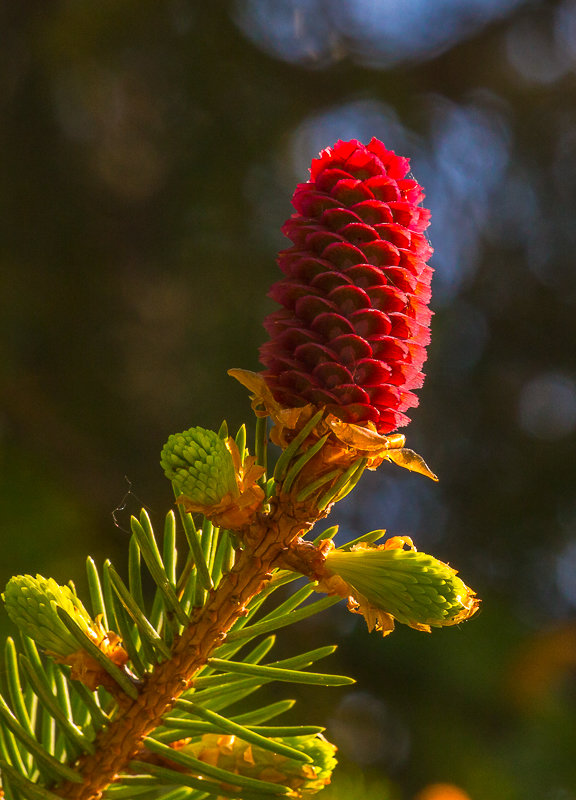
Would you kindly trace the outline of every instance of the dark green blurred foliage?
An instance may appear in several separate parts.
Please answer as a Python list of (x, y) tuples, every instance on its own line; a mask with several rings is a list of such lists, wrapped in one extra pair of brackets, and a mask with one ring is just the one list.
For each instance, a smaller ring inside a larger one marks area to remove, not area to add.
[[(411, 159), (418, 180), (427, 187), (436, 267), (433, 336), (425, 386), (407, 440), (442, 478), (437, 486), (388, 466), (367, 477), (339, 512), (339, 522), (356, 534), (378, 527), (414, 537), (416, 545), (453, 564), (483, 599), (484, 613), (460, 629), (425, 635), (400, 629), (383, 642), (340, 609), (301, 632), (315, 641), (341, 641), (342, 671), (358, 675), (359, 688), (324, 710), (351, 776), (363, 770), (366, 797), (410, 798), (431, 781), (454, 782), (477, 800), (575, 800), (575, 731), (576, 481), (576, 222), (576, 4), (495, 0), (391, 3), (247, 0), (207, 3), (178, 0), (110, 0), (92, 3), (21, 1), (0, 7), (0, 375), (2, 585), (18, 570), (81, 580), (84, 556), (124, 558), (127, 518), (142, 500), (158, 518), (172, 500), (157, 461), (168, 434), (197, 424), (217, 429), (224, 416), (233, 431), (248, 414), (247, 394), (225, 374), (229, 366), (257, 369), (262, 319), (272, 305), (264, 293), (278, 276), (275, 259), (293, 188), (318, 150), (339, 138), (378, 138)], [(360, 747), (353, 739), (366, 729), (375, 731)]]

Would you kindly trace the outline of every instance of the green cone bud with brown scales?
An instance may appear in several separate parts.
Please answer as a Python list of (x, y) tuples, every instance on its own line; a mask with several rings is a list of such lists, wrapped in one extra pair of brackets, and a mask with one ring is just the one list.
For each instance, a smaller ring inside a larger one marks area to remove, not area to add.
[(34, 640), (39, 646), (63, 658), (78, 650), (78, 643), (59, 618), (57, 611), (58, 607), (64, 609), (87, 634), (94, 630), (95, 624), (79, 599), (69, 587), (59, 585), (54, 579), (41, 576), (19, 575), (10, 579), (2, 596), (8, 615), (23, 633)]
[(208, 506), (218, 504), (227, 494), (238, 495), (233, 459), (225, 443), (215, 432), (199, 427), (193, 427), (186, 431), (171, 435), (162, 450), (160, 463), (168, 479), (172, 481), (176, 491), (196, 503)]
[(182, 751), (211, 764), (243, 776), (254, 778), (289, 787), (293, 792), (290, 797), (306, 800), (313, 797), (330, 783), (331, 775), (337, 763), (335, 756), (336, 747), (319, 734), (273, 739), (305, 753), (313, 759), (313, 763), (309, 764), (269, 751), (248, 743), (235, 736), (212, 734), (206, 734), (198, 741), (185, 745)]
[(350, 590), (349, 594), (365, 606), (387, 613), (399, 622), (421, 630), (455, 624), (468, 618), (476, 612), (479, 603), (474, 593), (458, 576), (456, 570), (430, 555), (411, 549), (405, 550), (394, 541), (402, 537), (395, 537), (388, 546), (374, 547), (360, 546), (349, 551), (333, 550), (326, 555), (325, 570), (342, 579)]

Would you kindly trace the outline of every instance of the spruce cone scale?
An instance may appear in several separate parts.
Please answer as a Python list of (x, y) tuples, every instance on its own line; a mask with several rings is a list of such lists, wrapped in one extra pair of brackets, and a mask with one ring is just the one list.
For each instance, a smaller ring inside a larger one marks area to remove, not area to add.
[(263, 375), (276, 400), (286, 407), (299, 407), (310, 403), (328, 410), (348, 423), (372, 424), (384, 435), (409, 422), (406, 411), (419, 403), (412, 391), (421, 387), (431, 315), (429, 307), (432, 268), (426, 263), (433, 252), (423, 232), (429, 224), (429, 211), (419, 205), (425, 193), (415, 180), (405, 178), (410, 164), (374, 138), (367, 147), (356, 141), (336, 143), (312, 162), (310, 181), (298, 185), (292, 201), (296, 211), (282, 229), (294, 245), (279, 254), (279, 265), (285, 276), (273, 286), (269, 294), (282, 307), (269, 315), (264, 325), (271, 339), (261, 347), (260, 356), (266, 370)]

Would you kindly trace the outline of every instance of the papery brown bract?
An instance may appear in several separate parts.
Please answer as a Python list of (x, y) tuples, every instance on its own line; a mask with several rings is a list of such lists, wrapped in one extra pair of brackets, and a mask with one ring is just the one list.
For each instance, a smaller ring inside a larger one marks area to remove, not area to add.
[(386, 149), (381, 142), (374, 138), (366, 147), (358, 141), (338, 142), (312, 162), (310, 180), (297, 186), (292, 201), (296, 211), (282, 229), (294, 245), (279, 254), (279, 265), (285, 277), (272, 287), (270, 295), (283, 307), (269, 315), (264, 323), (271, 339), (261, 347), (260, 356), (265, 369), (264, 377), (275, 399), (286, 408), (306, 406), (324, 407), (344, 421), (365, 425), (372, 424), (379, 433), (386, 434), (408, 423), (407, 410), (418, 403), (413, 391), (422, 385), (431, 314), (428, 307), (432, 269), (426, 263), (433, 251), (423, 232), (429, 223), (429, 211), (419, 205), (425, 193), (416, 181), (408, 178), (409, 161)]

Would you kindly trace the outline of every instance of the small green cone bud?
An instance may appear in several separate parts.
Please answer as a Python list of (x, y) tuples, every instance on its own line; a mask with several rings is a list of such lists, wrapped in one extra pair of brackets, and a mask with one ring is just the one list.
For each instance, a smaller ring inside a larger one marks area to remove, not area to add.
[(320, 735), (313, 735), (279, 738), (273, 739), (305, 753), (313, 759), (314, 764), (306, 764), (283, 755), (277, 754), (248, 743), (234, 736), (206, 734), (199, 741), (185, 745), (182, 750), (204, 761), (243, 776), (254, 778), (289, 787), (294, 792), (289, 796), (305, 800), (312, 797), (330, 783), (331, 775), (337, 763), (335, 756), (336, 747)]
[(384, 545), (379, 548), (359, 547), (349, 551), (333, 550), (326, 555), (325, 566), (329, 572), (342, 578), (351, 589), (350, 593), (359, 603), (362, 614), (365, 600), (370, 608), (385, 612), (400, 622), (421, 630), (429, 630), (429, 626), (438, 627), (455, 624), (468, 618), (477, 610), (479, 602), (475, 595), (457, 575), (457, 571), (430, 555), (411, 549), (405, 550), (401, 547)]
[(177, 491), (197, 504), (208, 506), (217, 505), (227, 494), (238, 495), (233, 458), (225, 443), (215, 432), (199, 427), (194, 427), (184, 432), (171, 435), (162, 450), (160, 463), (166, 475), (173, 483)]
[(42, 576), (20, 575), (10, 579), (2, 596), (9, 616), (24, 634), (35, 640), (38, 645), (61, 657), (65, 657), (79, 649), (78, 643), (58, 617), (57, 607), (63, 608), (88, 635), (94, 629), (95, 624), (79, 599), (68, 586), (61, 586), (51, 578), (47, 579)]

